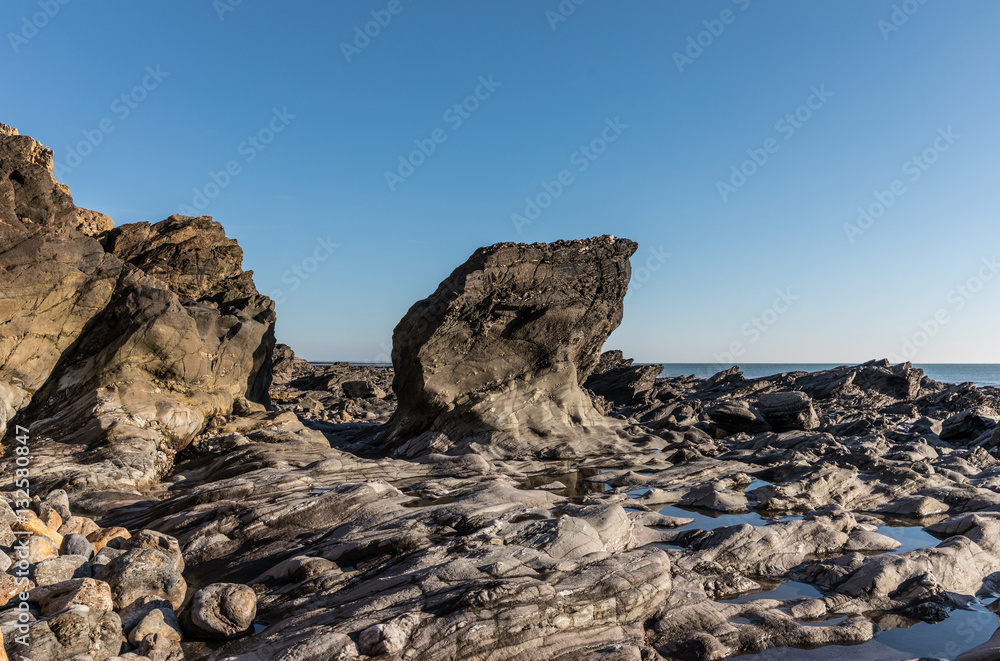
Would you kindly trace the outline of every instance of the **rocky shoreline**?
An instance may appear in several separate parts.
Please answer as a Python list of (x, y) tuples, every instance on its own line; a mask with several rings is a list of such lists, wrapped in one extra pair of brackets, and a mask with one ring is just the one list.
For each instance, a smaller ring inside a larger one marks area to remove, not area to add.
[[(3, 437), (0, 531), (0, 625), (7, 659), (94, 661), (431, 659), (444, 660), (710, 660), (755, 653), (842, 646), (855, 659), (877, 658), (866, 645), (881, 632), (947, 620), (963, 609), (981, 609), (990, 624), (975, 640), (946, 640), (911, 657), (989, 659), (1000, 653), (1000, 635), (973, 651), (1000, 623), (991, 612), (1000, 581), (1000, 389), (932, 382), (918, 368), (884, 362), (748, 379), (736, 367), (709, 378), (659, 378), (659, 366), (638, 365), (601, 346), (620, 322), (635, 243), (609, 236), (547, 244), (499, 244), (481, 249), (404, 315), (394, 334), (393, 367), (308, 364), (274, 339), (274, 302), (258, 293), (237, 245), (213, 219), (182, 217), (115, 227), (108, 217), (74, 206), (68, 190), (52, 177), (52, 151), (0, 124), (0, 433)], [(901, 545), (901, 529), (919, 533), (918, 543)]]

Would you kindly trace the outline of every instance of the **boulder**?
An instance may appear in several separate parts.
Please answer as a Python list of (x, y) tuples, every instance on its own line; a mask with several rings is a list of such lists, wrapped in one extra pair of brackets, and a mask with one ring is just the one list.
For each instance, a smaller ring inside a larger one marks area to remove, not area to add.
[(342, 389), (345, 397), (352, 398), (385, 398), (386, 392), (372, 382), (367, 381), (348, 381), (341, 384)]
[(96, 611), (109, 611), (113, 609), (113, 601), (110, 588), (107, 583), (90, 578), (81, 578), (50, 585), (36, 587), (30, 592), (31, 600), (40, 605), (42, 615), (51, 615), (75, 605), (82, 605)]
[(649, 364), (636, 366), (624, 365), (598, 372), (597, 369), (584, 383), (584, 387), (618, 407), (625, 406), (642, 401), (648, 393), (652, 391), (656, 379), (662, 371), (662, 365)]
[(757, 433), (769, 430), (770, 426), (763, 418), (758, 410), (747, 402), (739, 400), (734, 400), (722, 403), (707, 410), (706, 415), (721, 428), (732, 433), (745, 432)]
[(179, 609), (184, 599), (187, 585), (177, 568), (175, 559), (163, 551), (150, 548), (140, 548), (126, 551), (121, 555), (115, 558), (96, 572), (96, 578), (108, 582), (113, 595), (116, 609), (122, 609), (132, 604), (135, 600), (152, 595), (170, 602), (174, 609)]
[(992, 430), (1000, 419), (995, 411), (987, 407), (979, 406), (967, 409), (944, 420), (939, 435), (942, 440), (948, 441), (963, 440), (967, 441), (976, 439), (985, 432)]
[(244, 585), (223, 583), (216, 583), (208, 586), (196, 592), (192, 601), (189, 611), (191, 622), (200, 635), (214, 637), (230, 637), (238, 635), (249, 629), (256, 615), (256, 595), (252, 589)]
[(438, 287), (434, 294), (414, 305), (394, 329), (392, 359), (395, 370), (393, 389), (400, 401), (389, 423), (368, 442), (382, 451), (392, 451), (419, 436), (438, 439), (434, 449), (423, 441), (409, 445), (410, 454), (477, 452), (486, 456), (511, 458), (535, 455), (571, 457), (607, 452), (618, 440), (614, 431), (620, 424), (601, 416), (581, 387), (599, 361), (601, 345), (622, 320), (622, 303), (630, 275), (629, 258), (638, 247), (631, 241), (605, 236), (584, 240), (537, 244), (502, 243), (479, 249)]
[(88, 578), (92, 575), (88, 557), (80, 555), (63, 555), (58, 557), (42, 560), (33, 567), (32, 578), (38, 586), (53, 584), (80, 578)]
[(29, 623), (28, 644), (26, 648), (14, 642), (15, 628), (5, 637), (8, 649), (16, 649), (20, 658), (51, 661), (70, 661), (79, 655), (86, 655), (93, 661), (104, 661), (119, 654), (122, 644), (121, 622), (117, 614), (112, 611), (97, 610), (81, 605), (74, 605), (47, 618)]
[(808, 395), (803, 392), (793, 391), (762, 394), (758, 400), (758, 407), (763, 417), (774, 430), (779, 432), (797, 430), (810, 430), (819, 427), (819, 420)]

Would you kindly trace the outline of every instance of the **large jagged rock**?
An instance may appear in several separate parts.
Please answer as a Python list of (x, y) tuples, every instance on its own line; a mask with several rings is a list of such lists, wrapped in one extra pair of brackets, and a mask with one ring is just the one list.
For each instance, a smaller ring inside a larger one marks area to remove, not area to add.
[(622, 303), (630, 276), (629, 258), (637, 248), (636, 243), (610, 236), (537, 245), (502, 243), (480, 249), (450, 275), (430, 297), (415, 304), (394, 329), (392, 358), (395, 369), (393, 388), (400, 400), (391, 422), (376, 436), (374, 444), (405, 456), (472, 451), (496, 457), (549, 456), (578, 456), (604, 453), (619, 440), (614, 432), (617, 425), (599, 414), (581, 385), (599, 361), (601, 345), (622, 320)]
[[(68, 188), (53, 179), (51, 150), (0, 124), (0, 323), (0, 435), (12, 419), (31, 430), (33, 487), (66, 487), (69, 491), (143, 489), (169, 468), (172, 456), (192, 440), (213, 417), (267, 403), (274, 322), (274, 302), (255, 291), (251, 273), (240, 270), (241, 250), (212, 219), (175, 216), (154, 225), (140, 223), (112, 229), (108, 217), (74, 206)], [(100, 240), (86, 234), (100, 232)]]

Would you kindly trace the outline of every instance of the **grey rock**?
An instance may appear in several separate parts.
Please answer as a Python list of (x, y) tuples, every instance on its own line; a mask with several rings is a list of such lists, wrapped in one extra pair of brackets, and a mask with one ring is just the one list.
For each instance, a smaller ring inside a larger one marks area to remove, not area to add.
[(80, 605), (74, 605), (47, 618), (29, 623), (28, 648), (14, 647), (13, 632), (4, 636), (9, 650), (17, 649), (22, 658), (67, 661), (79, 655), (88, 655), (95, 661), (103, 661), (117, 655), (121, 648), (122, 634), (120, 618), (112, 611), (99, 611)]
[(598, 413), (580, 386), (599, 361), (601, 345), (622, 319), (622, 304), (630, 274), (629, 258), (637, 247), (632, 241), (607, 236), (583, 240), (530, 245), (503, 243), (477, 250), (467, 262), (455, 270), (430, 297), (415, 304), (395, 328), (393, 339), (394, 391), (400, 400), (391, 422), (370, 441), (372, 446), (389, 451), (426, 432), (442, 433), (448, 440), (449, 453), (472, 450), (500, 457), (523, 457), (541, 453), (553, 457), (605, 452), (619, 445), (614, 431), (618, 426)]
[(87, 556), (77, 555), (63, 555), (59, 557), (44, 560), (36, 564), (32, 571), (32, 580), (39, 586), (49, 585), (71, 580), (91, 577), (91, 567)]
[(111, 589), (116, 609), (125, 608), (138, 599), (149, 596), (154, 596), (169, 601), (174, 609), (179, 609), (184, 599), (187, 585), (181, 574), (177, 569), (174, 558), (162, 551), (150, 548), (139, 548), (125, 551), (122, 555), (115, 558), (96, 572), (96, 578), (107, 582)]
[(341, 384), (345, 396), (349, 398), (384, 398), (387, 393), (371, 381), (348, 381)]
[(244, 585), (220, 583), (207, 586), (195, 593), (189, 611), (192, 624), (201, 635), (216, 637), (230, 637), (238, 635), (249, 629), (256, 615), (256, 595), (252, 589)]
[(775, 431), (810, 430), (819, 427), (819, 420), (808, 395), (802, 392), (791, 391), (761, 395), (758, 400), (759, 409), (763, 417)]
[(185, 566), (183, 555), (177, 539), (166, 534), (151, 530), (141, 530), (125, 540), (120, 548), (126, 551), (136, 549), (153, 549), (163, 552), (171, 558), (178, 573), (183, 573)]
[(996, 427), (997, 423), (1000, 418), (995, 411), (987, 407), (973, 407), (956, 414), (944, 420), (941, 431), (939, 435), (941, 439), (946, 441), (965, 440), (972, 440)]
[(74, 555), (86, 557), (88, 562), (94, 559), (95, 551), (93, 544), (82, 535), (73, 533), (64, 536), (60, 551), (62, 555)]

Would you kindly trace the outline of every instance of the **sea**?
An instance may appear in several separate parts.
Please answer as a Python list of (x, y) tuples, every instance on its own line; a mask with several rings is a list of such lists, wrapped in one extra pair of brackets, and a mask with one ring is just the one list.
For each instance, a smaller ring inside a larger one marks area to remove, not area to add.
[[(1000, 364), (915, 364), (914, 367), (922, 369), (927, 377), (939, 382), (955, 384), (971, 382), (978, 386), (989, 386), (1000, 387)], [(831, 369), (843, 365), (828, 363), (748, 363), (738, 365), (746, 378), (757, 378), (795, 371), (813, 372)], [(735, 366), (715, 363), (654, 363), (664, 365), (660, 377), (693, 376), (700, 378), (707, 378)], [(390, 367), (392, 363), (354, 362), (350, 364), (382, 367)], [(331, 362), (312, 362), (317, 366), (329, 366)]]
[[(1000, 364), (913, 364), (917, 368), (922, 369), (927, 377), (936, 381), (953, 384), (971, 382), (978, 386), (1000, 386)], [(816, 372), (842, 366), (837, 364), (789, 363), (749, 363), (738, 365), (746, 378), (759, 378), (792, 371)], [(714, 363), (663, 363), (663, 368), (660, 377), (688, 376), (692, 375), (699, 378), (707, 378), (734, 366)]]

